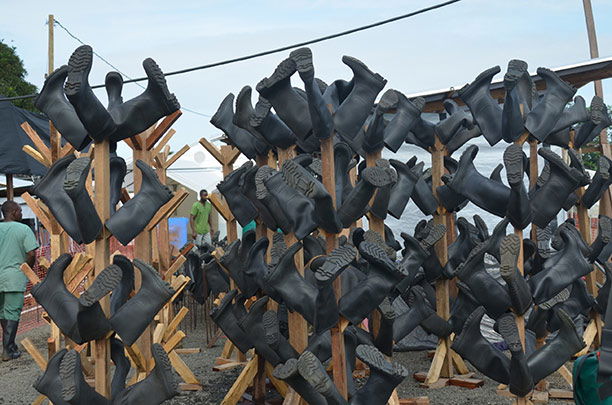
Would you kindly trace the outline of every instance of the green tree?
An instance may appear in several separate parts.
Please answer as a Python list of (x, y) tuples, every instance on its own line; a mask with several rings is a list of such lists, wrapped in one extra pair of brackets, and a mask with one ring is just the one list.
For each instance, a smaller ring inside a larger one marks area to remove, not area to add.
[[(37, 92), (37, 87), (24, 79), (27, 73), (24, 67), (23, 62), (16, 52), (15, 47), (8, 45), (1, 40), (0, 41), (0, 95), (7, 97), (19, 96), (32, 94)], [(38, 112), (34, 105), (34, 98), (25, 99), (11, 101), (17, 106), (32, 111)]]

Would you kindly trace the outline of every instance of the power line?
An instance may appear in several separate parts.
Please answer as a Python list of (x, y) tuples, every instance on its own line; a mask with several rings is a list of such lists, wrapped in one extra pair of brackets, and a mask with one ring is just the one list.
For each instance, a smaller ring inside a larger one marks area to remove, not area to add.
[[(370, 24), (333, 34), (294, 44), (236, 58), (199, 66), (188, 68), (166, 73), (163, 76), (169, 76), (187, 73), (198, 70), (202, 70), (256, 58), (285, 51), (291, 49), (325, 41), (348, 35), (408, 18), (457, 3), (463, 0), (451, 0), (441, 3), (412, 12)], [(0, 98), (0, 101), (9, 101), (13, 99), (34, 98), (36, 94), (14, 97), (8, 98)], [(146, 77), (132, 79), (125, 75), (128, 79), (123, 83), (135, 83), (149, 79)], [(99, 88), (104, 87), (104, 84), (92, 86), (92, 88)], [(82, 41), (75, 37), (82, 44)]]

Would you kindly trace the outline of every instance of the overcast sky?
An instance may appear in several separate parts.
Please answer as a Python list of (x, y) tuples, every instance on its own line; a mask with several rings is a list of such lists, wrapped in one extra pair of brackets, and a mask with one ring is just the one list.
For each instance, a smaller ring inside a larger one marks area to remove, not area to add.
[[(164, 71), (171, 71), (245, 55), (318, 37), (403, 14), (442, 1), (364, 1), (225, 1), (168, 0), (86, 2), (57, 0), (53, 2), (31, 1), (3, 2), (0, 17), (0, 39), (16, 48), (28, 72), (28, 80), (41, 88), (47, 68), (47, 15), (51, 14), (77, 36), (129, 77), (144, 76), (141, 63), (147, 56), (155, 59)], [(581, 0), (464, 0), (458, 3), (411, 18), (312, 46), (317, 76), (328, 82), (341, 78), (350, 79), (350, 71), (340, 60), (344, 54), (356, 57), (388, 80), (387, 88), (394, 88), (407, 94), (465, 84), (486, 68), (501, 64), (503, 74), (509, 59), (519, 58), (527, 61), (531, 71), (542, 65), (551, 68), (589, 60), (588, 43)], [(289, 51), (226, 66), (168, 77), (168, 84), (183, 106), (211, 116), (228, 92), (237, 94), (244, 85), (255, 86), (259, 80), (270, 74)], [(174, 127), (177, 133), (171, 143), (174, 150), (197, 141), (202, 136), (210, 138), (220, 134), (205, 117), (185, 111)], [(608, 0), (592, 0), (601, 57), (612, 56), (612, 3)], [(55, 31), (55, 67), (65, 64), (73, 50), (80, 45), (57, 25)], [(105, 75), (111, 68), (96, 57), (90, 79), (90, 83), (102, 83)], [(124, 100), (135, 96), (143, 90), (134, 84), (125, 84)], [(612, 100), (612, 87), (609, 80), (604, 82), (605, 99)], [(578, 92), (589, 101), (593, 93), (590, 84)], [(97, 94), (106, 103), (106, 94), (101, 90)], [(302, 85), (296, 74), (294, 83)]]

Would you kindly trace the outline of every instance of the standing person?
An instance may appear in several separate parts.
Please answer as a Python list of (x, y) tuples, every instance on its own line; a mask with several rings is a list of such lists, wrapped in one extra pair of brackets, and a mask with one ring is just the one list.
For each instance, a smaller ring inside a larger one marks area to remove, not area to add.
[(35, 264), (35, 251), (39, 246), (31, 229), (26, 225), (20, 222), (22, 218), (22, 211), (20, 206), (13, 201), (7, 201), (2, 204), (1, 209), (4, 219), (0, 224), (0, 321), (3, 331), (2, 339), (3, 343), (2, 361), (6, 361), (18, 358), (21, 354), (15, 342), (16, 334), (24, 301), (24, 295), (27, 279), (19, 268), (24, 262), (31, 266)]
[(210, 213), (212, 209), (212, 205), (208, 199), (208, 195), (207, 190), (204, 189), (199, 192), (200, 200), (195, 202), (192, 206), (190, 216), (190, 226), (192, 238), (197, 247), (201, 247), (205, 244), (212, 245), (212, 233), (213, 233)]

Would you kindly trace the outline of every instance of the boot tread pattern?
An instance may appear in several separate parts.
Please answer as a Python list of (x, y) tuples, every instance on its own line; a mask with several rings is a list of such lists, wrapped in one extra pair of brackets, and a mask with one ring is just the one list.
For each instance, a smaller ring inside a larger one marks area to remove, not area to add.
[(507, 177), (509, 184), (518, 184), (522, 182), (523, 176), (523, 153), (522, 148), (518, 145), (512, 143), (504, 152), (503, 158), (506, 171)]
[(79, 298), (79, 302), (83, 305), (87, 307), (91, 306), (115, 289), (120, 282), (122, 277), (122, 272), (119, 266), (113, 264), (104, 269), (95, 279), (92, 284)]
[(509, 234), (504, 238), (500, 244), (500, 259), (501, 257), (500, 271), (501, 275), (505, 280), (510, 278), (514, 275), (518, 256), (520, 252), (520, 240), (518, 236), (514, 234)]
[(60, 377), (62, 384), (62, 398), (66, 401), (72, 400), (76, 397), (78, 389), (78, 383), (76, 380), (76, 374), (79, 370), (76, 368), (78, 367), (77, 363), (80, 359), (76, 351), (72, 350), (65, 354), (60, 364), (59, 370), (60, 372)]
[(326, 259), (324, 263), (315, 273), (316, 280), (325, 281), (332, 278), (342, 269), (351, 263), (355, 258), (357, 252), (355, 248), (349, 245), (345, 245), (334, 249)]
[(66, 95), (76, 95), (80, 90), (83, 78), (83, 76), (88, 74), (92, 64), (92, 47), (85, 45), (76, 49), (71, 56), (68, 63), (70, 69), (68, 75), (67, 80), (64, 87)]

